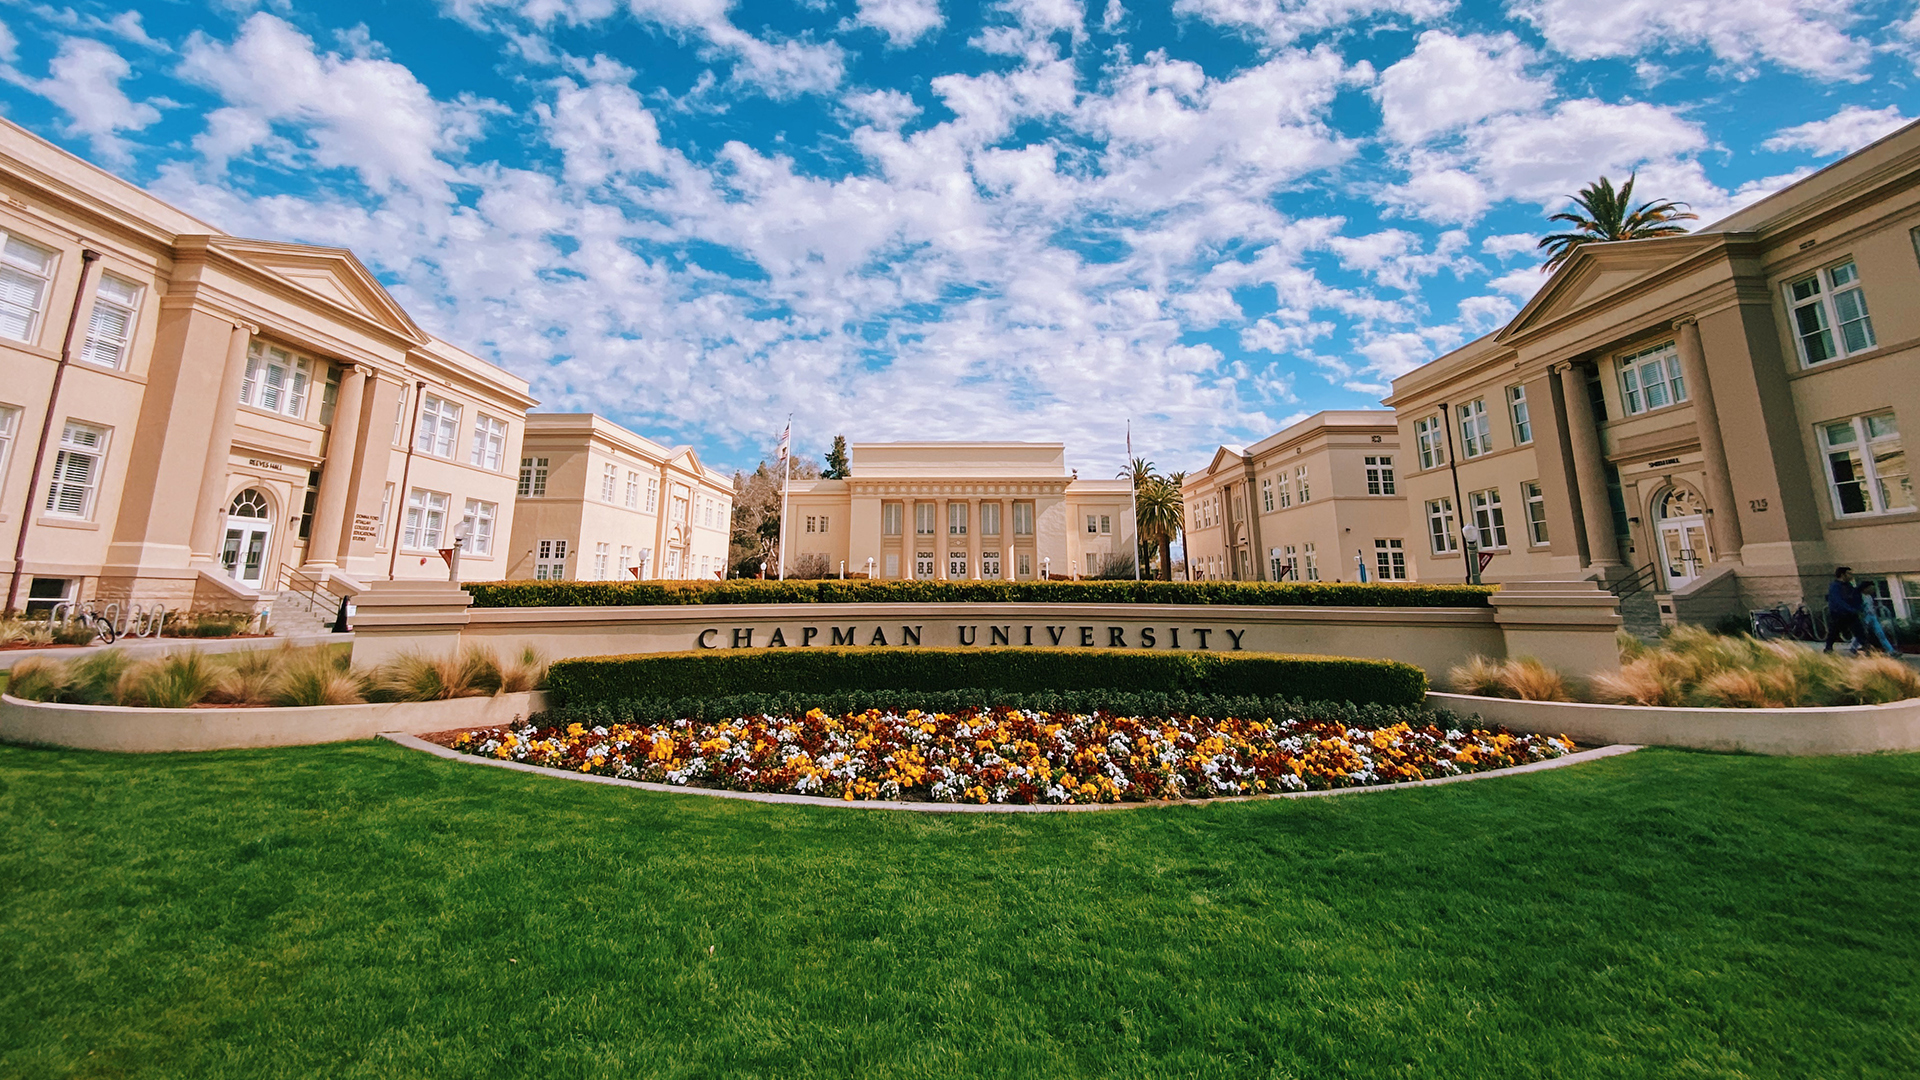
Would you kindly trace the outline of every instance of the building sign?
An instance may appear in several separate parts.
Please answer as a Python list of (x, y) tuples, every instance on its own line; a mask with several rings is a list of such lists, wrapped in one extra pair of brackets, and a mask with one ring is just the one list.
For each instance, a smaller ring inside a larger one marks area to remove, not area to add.
[[(955, 638), (961, 647), (981, 646), (1112, 648), (1242, 651), (1245, 628), (1150, 626), (1134, 628), (1113, 625), (981, 624), (955, 624)], [(735, 649), (828, 646), (921, 646), (924, 625), (878, 624), (851, 624), (836, 626), (799, 625), (790, 639), (782, 626), (769, 631), (754, 627), (705, 628), (696, 636), (696, 645), (702, 649), (729, 648)]]
[(352, 541), (374, 540), (377, 536), (378, 520), (375, 515), (355, 514), (353, 522)]
[(272, 470), (273, 471), (284, 471), (284, 466), (280, 464), (263, 459), (255, 458), (247, 458), (247, 464), (249, 467)]

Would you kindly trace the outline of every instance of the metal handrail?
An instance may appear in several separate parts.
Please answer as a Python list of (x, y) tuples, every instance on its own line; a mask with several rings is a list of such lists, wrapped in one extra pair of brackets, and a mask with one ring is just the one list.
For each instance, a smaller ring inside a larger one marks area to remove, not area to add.
[(1656, 565), (1651, 562), (1637, 570), (1634, 574), (1610, 586), (1609, 590), (1620, 600), (1644, 591), (1656, 584), (1658, 577)]
[(348, 594), (335, 591), (332, 579), (309, 574), (290, 566), (284, 568), (281, 581), (281, 591), (291, 591), (307, 600), (311, 611), (320, 611), (323, 596), (329, 609), (335, 607), (335, 601)]

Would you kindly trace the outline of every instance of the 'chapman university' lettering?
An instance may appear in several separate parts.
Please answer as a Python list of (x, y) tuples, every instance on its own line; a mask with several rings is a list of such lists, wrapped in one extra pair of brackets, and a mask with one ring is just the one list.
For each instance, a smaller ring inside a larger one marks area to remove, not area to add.
[[(980, 624), (955, 624), (955, 639), (960, 647), (990, 646), (1043, 648), (1070, 645), (1084, 648), (1194, 650), (1210, 651), (1216, 648), (1213, 638), (1217, 631), (1231, 643), (1225, 651), (1243, 651), (1245, 629), (1205, 627), (1140, 627), (1136, 632), (1122, 626), (1075, 625), (1071, 626), (1040, 625), (1046, 641), (1036, 643), (1033, 624), (1007, 624), (989, 625), (983, 642)], [(920, 647), (924, 625), (872, 625), (870, 633), (857, 624), (825, 627), (825, 641), (821, 626), (803, 625), (796, 628), (796, 640), (790, 640), (785, 627), (777, 627), (758, 641), (755, 627), (706, 628), (697, 635), (696, 644), (701, 649), (806, 648), (818, 645)], [(1191, 644), (1182, 644), (1182, 630)]]

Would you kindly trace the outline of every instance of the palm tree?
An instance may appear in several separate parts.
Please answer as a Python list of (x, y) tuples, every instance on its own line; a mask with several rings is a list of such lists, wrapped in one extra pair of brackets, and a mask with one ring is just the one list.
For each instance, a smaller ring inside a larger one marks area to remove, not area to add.
[(1587, 243), (1620, 241), (1683, 234), (1688, 230), (1676, 222), (1697, 219), (1697, 215), (1683, 208), (1689, 204), (1667, 200), (1650, 200), (1630, 209), (1636, 173), (1616, 192), (1605, 175), (1571, 198), (1580, 211), (1554, 214), (1548, 220), (1572, 223), (1577, 231), (1552, 234), (1540, 240), (1538, 247), (1549, 249), (1551, 257), (1542, 270), (1550, 273), (1568, 260), (1579, 247)]
[(1183, 495), (1178, 481), (1172, 476), (1154, 476), (1136, 494), (1139, 533), (1143, 542), (1158, 549), (1160, 561), (1160, 580), (1171, 580), (1171, 546), (1181, 527), (1184, 517)]

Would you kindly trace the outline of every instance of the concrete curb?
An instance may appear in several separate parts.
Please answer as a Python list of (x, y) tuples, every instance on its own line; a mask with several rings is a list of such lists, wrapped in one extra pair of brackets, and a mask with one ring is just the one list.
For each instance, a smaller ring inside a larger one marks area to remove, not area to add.
[(1485, 726), (1503, 726), (1513, 731), (1565, 735), (1579, 743), (1661, 745), (1703, 750), (1785, 756), (1838, 755), (1920, 751), (1920, 699), (1873, 705), (1772, 709), (1657, 707), (1515, 700), (1429, 692), (1428, 704), (1463, 717), (1478, 715)]
[(282, 636), (227, 638), (121, 638), (115, 645), (57, 646), (0, 650), (0, 671), (7, 671), (23, 660), (36, 657), (65, 661), (77, 659), (110, 649), (122, 649), (137, 655), (192, 649), (209, 654), (215, 654), (277, 648), (287, 644), (296, 647), (337, 644), (352, 644), (354, 638), (351, 633), (341, 634), (301, 634)]
[(749, 792), (677, 786), (580, 773), (464, 754), (402, 732), (381, 732), (379, 737), (401, 746), (460, 763), (494, 767), (560, 779), (638, 789), (663, 794), (704, 796), (755, 802), (847, 809), (887, 810), (932, 813), (1036, 813), (1129, 810), (1340, 795), (1403, 790), (1549, 770), (1633, 752), (1641, 747), (1634, 745), (1610, 745), (1558, 758), (1500, 770), (1417, 781), (1338, 789), (1173, 801), (1052, 805), (920, 803), (882, 800), (852, 801), (813, 796)]

